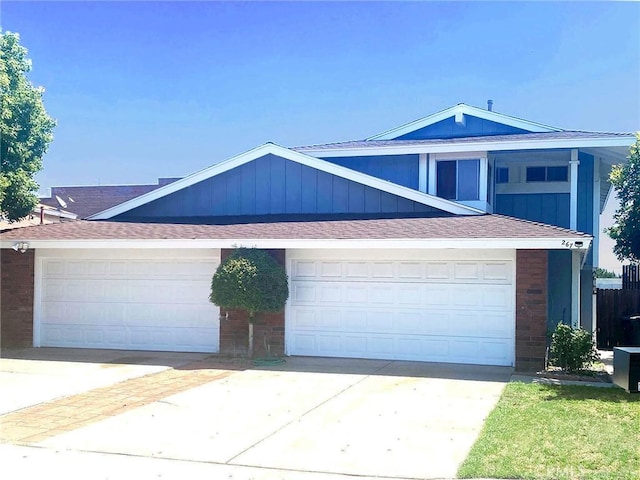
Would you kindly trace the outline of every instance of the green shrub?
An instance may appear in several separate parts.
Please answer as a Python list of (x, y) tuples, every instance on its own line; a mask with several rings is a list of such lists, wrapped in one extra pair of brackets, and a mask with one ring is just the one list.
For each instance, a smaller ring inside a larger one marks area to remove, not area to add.
[(563, 369), (568, 372), (575, 372), (586, 369), (595, 361), (599, 359), (599, 355), (597, 351), (595, 342), (591, 333), (581, 328), (576, 329), (564, 324), (558, 324), (552, 336), (550, 351), (550, 363)]
[(257, 312), (278, 312), (283, 309), (289, 295), (288, 286), (288, 279), (283, 267), (276, 262), (268, 253), (262, 250), (250, 248), (238, 248), (220, 264), (212, 279), (210, 301), (222, 308), (232, 310), (246, 310), (251, 322)]

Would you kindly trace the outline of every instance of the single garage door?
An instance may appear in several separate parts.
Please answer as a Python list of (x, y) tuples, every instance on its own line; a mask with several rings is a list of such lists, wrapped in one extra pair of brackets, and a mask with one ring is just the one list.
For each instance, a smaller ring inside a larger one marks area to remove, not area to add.
[(42, 346), (196, 352), (217, 352), (219, 348), (219, 309), (208, 301), (211, 278), (220, 261), (220, 250), (192, 251), (91, 250), (61, 251), (39, 251), (37, 259), (40, 279), (40, 308), (36, 315), (36, 335)]
[(292, 292), (287, 317), (287, 352), (293, 355), (393, 359), (513, 366), (515, 352), (514, 273), (515, 251), (393, 251), (333, 252), (329, 250), (295, 250), (288, 253)]

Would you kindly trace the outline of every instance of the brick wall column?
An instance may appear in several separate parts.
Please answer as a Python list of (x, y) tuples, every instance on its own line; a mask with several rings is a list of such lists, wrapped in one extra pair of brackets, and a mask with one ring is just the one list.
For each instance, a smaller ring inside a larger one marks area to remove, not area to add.
[(525, 372), (535, 372), (543, 369), (547, 342), (547, 310), (548, 288), (547, 282), (548, 270), (547, 250), (517, 250), (516, 263), (516, 336), (515, 340), (516, 354), (515, 370)]
[[(272, 356), (284, 356), (284, 312), (265, 314), (257, 314), (254, 323), (254, 356), (259, 357), (266, 356), (268, 347)], [(248, 352), (248, 318), (246, 312), (235, 310), (226, 311), (221, 308), (220, 333), (220, 353), (225, 355), (240, 356), (246, 356)], [(286, 268), (285, 257), (285, 250), (281, 249), (266, 250), (280, 265)], [(233, 253), (235, 249), (221, 249), (221, 261), (223, 261)], [(228, 318), (223, 317), (228, 313)]]
[(16, 252), (11, 249), (0, 249), (0, 348), (21, 348), (33, 346), (34, 296), (34, 276), (35, 254), (34, 250), (28, 250), (24, 253)]

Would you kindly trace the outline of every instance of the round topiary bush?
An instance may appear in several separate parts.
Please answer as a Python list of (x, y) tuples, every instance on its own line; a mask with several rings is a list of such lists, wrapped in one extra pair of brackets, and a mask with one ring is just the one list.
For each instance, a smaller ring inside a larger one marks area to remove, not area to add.
[(289, 295), (287, 275), (283, 267), (265, 251), (253, 248), (238, 248), (220, 264), (212, 279), (210, 301), (224, 309), (247, 311), (251, 323), (257, 312), (280, 312), (284, 307)]

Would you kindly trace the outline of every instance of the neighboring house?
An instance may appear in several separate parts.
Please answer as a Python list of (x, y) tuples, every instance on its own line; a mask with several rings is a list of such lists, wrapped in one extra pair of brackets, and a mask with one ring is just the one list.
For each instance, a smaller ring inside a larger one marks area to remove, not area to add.
[(66, 209), (72, 210), (81, 219), (102, 211), (178, 180), (178, 178), (159, 178), (156, 185), (111, 185), (89, 186), (72, 186), (52, 187), (50, 197), (40, 198), (41, 203), (59, 209), (62, 201)]
[[(265, 248), (285, 266), (290, 280), (290, 296), (284, 313), (266, 316), (256, 327), (256, 346), (268, 342), (277, 354), (392, 359), (516, 366), (519, 371), (543, 368), (548, 327), (562, 320), (592, 328), (592, 268), (597, 265), (598, 217), (609, 189), (607, 174), (612, 164), (623, 162), (635, 135), (562, 130), (462, 104), (362, 141), (288, 148), (268, 143), (199, 172), (71, 224), (34, 227), (1, 234), (3, 283), (2, 309), (3, 331), (11, 330), (6, 342), (53, 346), (236, 353), (246, 347), (245, 319), (233, 312), (230, 316), (208, 303), (210, 279), (218, 264), (237, 246)], [(15, 275), (23, 292), (20, 300), (6, 293), (4, 275)], [(7, 250), (18, 242), (28, 242), (29, 248), (23, 255)]]
[(37, 225), (55, 223), (59, 223), (65, 221), (76, 220), (78, 216), (74, 213), (47, 205), (40, 203), (35, 206), (30, 214), (26, 217), (17, 221), (10, 222), (0, 216), (0, 231)]

